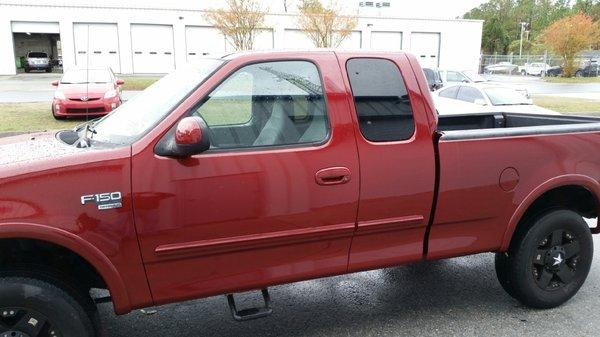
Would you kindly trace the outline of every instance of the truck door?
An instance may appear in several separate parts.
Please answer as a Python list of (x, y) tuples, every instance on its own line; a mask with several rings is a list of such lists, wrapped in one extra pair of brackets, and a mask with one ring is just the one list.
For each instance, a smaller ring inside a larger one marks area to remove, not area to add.
[(256, 288), (297, 280), (345, 272), (358, 207), (359, 175), (356, 145), (343, 80), (334, 53), (322, 53), (311, 59), (296, 60), (284, 59), (241, 61), (234, 58), (218, 72), (227, 71), (223, 81), (205, 95), (187, 114), (201, 116), (209, 126), (211, 147), (207, 152), (185, 159), (165, 158), (151, 154), (139, 160), (134, 156), (132, 175), (137, 229), (144, 260), (154, 299), (157, 303)]
[(422, 258), (425, 233), (429, 219), (434, 196), (435, 172), (435, 159), (432, 135), (429, 130), (424, 100), (419, 90), (415, 76), (406, 56), (402, 54), (389, 58), (354, 58), (340, 53), (340, 67), (346, 71), (347, 84), (354, 98), (352, 108), (356, 131), (361, 170), (360, 175), (361, 182), (357, 229), (353, 242), (349, 261), (351, 270), (367, 269), (418, 260)]

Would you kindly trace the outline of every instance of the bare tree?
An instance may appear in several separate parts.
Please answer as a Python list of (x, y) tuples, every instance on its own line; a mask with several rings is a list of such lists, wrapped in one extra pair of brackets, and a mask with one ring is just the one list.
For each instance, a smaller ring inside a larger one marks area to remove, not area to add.
[(211, 10), (205, 14), (205, 18), (229, 40), (237, 50), (249, 50), (253, 49), (254, 38), (256, 33), (263, 25), (266, 13), (257, 0), (226, 0), (226, 8)]
[(325, 48), (333, 48), (337, 47), (350, 35), (357, 24), (357, 16), (343, 15), (336, 3), (332, 3), (327, 7), (322, 4), (320, 0), (303, 0), (299, 8), (298, 27), (305, 32), (316, 47)]

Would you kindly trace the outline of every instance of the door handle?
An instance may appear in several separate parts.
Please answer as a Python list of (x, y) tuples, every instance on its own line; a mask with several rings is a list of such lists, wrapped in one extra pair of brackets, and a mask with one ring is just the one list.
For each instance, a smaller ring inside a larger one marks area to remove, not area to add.
[(324, 186), (340, 184), (344, 184), (349, 182), (351, 178), (351, 174), (349, 169), (345, 167), (332, 167), (328, 168), (322, 169), (316, 172), (315, 177), (316, 183)]

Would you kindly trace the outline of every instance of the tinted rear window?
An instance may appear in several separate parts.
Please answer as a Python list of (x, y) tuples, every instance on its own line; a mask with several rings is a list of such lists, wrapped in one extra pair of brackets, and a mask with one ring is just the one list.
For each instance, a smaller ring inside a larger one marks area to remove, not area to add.
[(364, 58), (356, 58), (348, 61), (346, 65), (353, 95), (361, 132), (366, 139), (377, 142), (407, 140), (414, 134), (414, 124), (412, 110), (408, 94), (401, 74), (395, 63), (386, 59)]
[(45, 53), (37, 52), (31, 52), (28, 57), (33, 58), (46, 58), (49, 56)]

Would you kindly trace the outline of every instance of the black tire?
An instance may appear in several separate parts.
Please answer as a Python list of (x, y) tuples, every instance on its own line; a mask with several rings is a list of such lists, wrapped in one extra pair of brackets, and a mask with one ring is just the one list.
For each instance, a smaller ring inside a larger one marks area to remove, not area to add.
[(585, 281), (589, 272), (593, 256), (593, 241), (589, 227), (580, 215), (570, 210), (552, 210), (535, 217), (524, 223), (521, 229), (516, 232), (508, 252), (496, 254), (496, 272), (500, 283), (507, 293), (527, 306), (543, 309), (557, 307), (564, 303), (576, 294)]
[[(81, 292), (64, 284), (47, 280), (43, 277), (37, 278), (21, 276), (0, 277), (0, 335), (9, 332), (14, 332), (17, 337), (20, 331), (30, 336), (93, 337), (97, 336), (95, 329), (98, 318), (98, 313), (90, 298), (86, 299)], [(34, 318), (33, 322), (30, 317)]]
[(524, 70), (522, 70), (521, 73), (522, 76), (526, 76), (527, 74), (528, 73)]
[(29, 73), (30, 71), (30, 69), (26, 67), (27, 68), (24, 68), (25, 73)]

